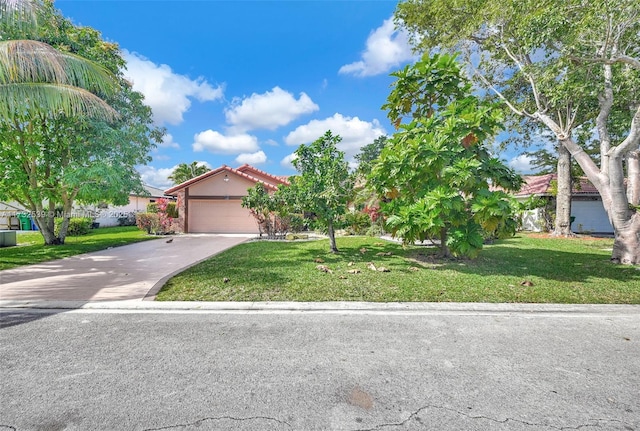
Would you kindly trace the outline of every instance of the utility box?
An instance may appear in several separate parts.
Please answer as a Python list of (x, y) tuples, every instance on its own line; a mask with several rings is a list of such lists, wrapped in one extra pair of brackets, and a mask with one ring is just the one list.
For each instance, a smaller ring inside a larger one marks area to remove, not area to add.
[(5, 247), (16, 246), (17, 244), (17, 238), (16, 231), (5, 230), (1, 230), (3, 231), (0, 231), (0, 247)]

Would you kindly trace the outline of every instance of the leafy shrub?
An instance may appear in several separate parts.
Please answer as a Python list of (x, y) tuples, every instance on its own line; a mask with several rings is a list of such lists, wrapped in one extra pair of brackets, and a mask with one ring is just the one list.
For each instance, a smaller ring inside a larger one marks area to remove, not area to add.
[(344, 227), (348, 233), (355, 235), (364, 235), (367, 231), (371, 225), (371, 219), (367, 213), (357, 211), (359, 212), (350, 212), (345, 214), (343, 218)]
[[(88, 234), (91, 228), (93, 222), (92, 218), (86, 217), (73, 217), (69, 219), (69, 223), (67, 231), (67, 236), (80, 236)], [(61, 226), (64, 218), (55, 218), (55, 234), (59, 235)]]
[(147, 213), (158, 213), (159, 211), (157, 203), (148, 203), (147, 206)]
[(178, 218), (178, 210), (177, 206), (175, 202), (168, 202), (166, 208), (166, 213), (169, 218)]
[(130, 212), (118, 218), (118, 225), (121, 226), (135, 226), (136, 224), (136, 217), (135, 213), (131, 212)]
[(139, 229), (144, 230), (149, 234), (153, 233), (157, 233), (160, 229), (160, 218), (158, 214), (150, 212), (144, 213), (136, 213), (136, 225)]

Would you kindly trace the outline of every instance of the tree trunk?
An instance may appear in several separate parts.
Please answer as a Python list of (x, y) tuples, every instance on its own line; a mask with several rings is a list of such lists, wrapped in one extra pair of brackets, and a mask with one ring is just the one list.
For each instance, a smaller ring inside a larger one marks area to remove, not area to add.
[(633, 151), (628, 154), (627, 159), (627, 172), (628, 176), (627, 193), (627, 198), (630, 204), (634, 206), (640, 206), (640, 151)]
[(640, 212), (635, 212), (630, 219), (619, 228), (615, 228), (615, 238), (611, 260), (616, 263), (629, 264), (640, 264)]
[(442, 228), (440, 232), (440, 257), (443, 258), (449, 258), (453, 257), (449, 248), (447, 245), (447, 230), (446, 228)]
[(558, 152), (557, 173), (556, 217), (553, 235), (567, 237), (572, 235), (571, 228), (571, 206), (572, 190), (571, 167), (571, 154), (561, 143), (557, 147)]
[(328, 222), (328, 234), (330, 242), (330, 251), (333, 253), (338, 253), (339, 251), (336, 245), (335, 234), (334, 228), (332, 219), (331, 221), (330, 219)]

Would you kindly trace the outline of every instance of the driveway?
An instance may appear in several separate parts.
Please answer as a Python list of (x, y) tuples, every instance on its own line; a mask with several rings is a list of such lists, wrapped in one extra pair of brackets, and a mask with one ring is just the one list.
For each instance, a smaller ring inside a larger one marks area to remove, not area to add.
[(8, 270), (0, 271), (0, 299), (5, 305), (28, 304), (32, 302), (47, 301), (102, 301), (151, 299), (169, 278), (184, 269), (247, 240), (251, 236), (201, 235), (175, 236), (170, 243), (166, 237), (156, 240), (143, 242), (75, 256), (68, 258)]

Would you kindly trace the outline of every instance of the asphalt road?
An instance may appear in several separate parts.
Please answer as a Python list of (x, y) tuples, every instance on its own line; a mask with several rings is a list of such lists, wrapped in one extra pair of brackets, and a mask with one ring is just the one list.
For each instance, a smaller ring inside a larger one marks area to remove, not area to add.
[(0, 334), (0, 430), (550, 430), (575, 429), (640, 430), (640, 315), (637, 308), (628, 313), (536, 312), (300, 313), (274, 312), (261, 313), (179, 312), (115, 312), (102, 310), (49, 313), (45, 311), (2, 310)]

